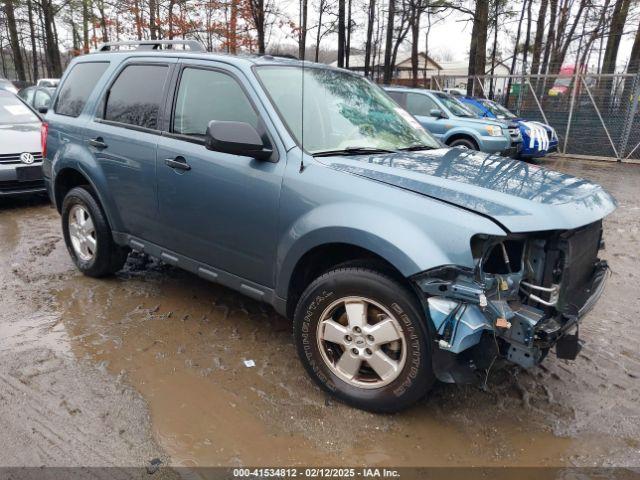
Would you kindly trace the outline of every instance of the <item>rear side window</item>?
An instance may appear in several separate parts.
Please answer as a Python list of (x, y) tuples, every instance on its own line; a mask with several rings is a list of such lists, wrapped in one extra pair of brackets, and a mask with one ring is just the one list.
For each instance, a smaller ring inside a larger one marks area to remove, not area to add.
[(176, 102), (173, 126), (173, 132), (184, 135), (205, 136), (209, 122), (213, 120), (246, 122), (257, 128), (258, 124), (258, 116), (242, 88), (234, 78), (227, 74), (217, 71), (192, 68), (184, 68), (180, 82)]
[(436, 103), (432, 99), (425, 95), (413, 93), (409, 93), (407, 96), (407, 104), (406, 108), (411, 114), (421, 116), (430, 116), (430, 111), (434, 109), (440, 110)]
[(169, 70), (168, 65), (130, 65), (123, 70), (115, 81), (107, 94), (104, 115), (104, 120), (151, 129), (158, 129), (159, 115), (162, 102), (164, 89)]
[(55, 113), (62, 115), (74, 117), (78, 117), (84, 108), (86, 102), (97, 82), (108, 67), (109, 62), (89, 62), (76, 64), (67, 77), (61, 88), (56, 102)]

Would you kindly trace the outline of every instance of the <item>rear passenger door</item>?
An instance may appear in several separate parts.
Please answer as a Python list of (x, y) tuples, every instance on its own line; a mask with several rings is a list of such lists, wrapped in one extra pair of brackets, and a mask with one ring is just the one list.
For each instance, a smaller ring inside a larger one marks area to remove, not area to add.
[(155, 163), (157, 146), (163, 126), (163, 113), (173, 66), (176, 60), (169, 58), (158, 58), (148, 59), (137, 57), (122, 64), (112, 77), (97, 107), (95, 116), (87, 125), (85, 141), (105, 175), (110, 195), (117, 209), (125, 232), (153, 242), (158, 240), (158, 217)]
[[(177, 253), (264, 286), (273, 286), (279, 199), (285, 162), (283, 151), (276, 136), (271, 134), (274, 130), (251, 84), (242, 73), (229, 66), (208, 61), (184, 61), (177, 76), (170, 123), (159, 144), (157, 160), (157, 172), (160, 215), (164, 234), (161, 244)], [(270, 161), (261, 161), (248, 157), (207, 150), (204, 145), (205, 132), (211, 120), (246, 122), (255, 127), (264, 140), (275, 151)], [(176, 168), (176, 161), (184, 164), (184, 168)]]

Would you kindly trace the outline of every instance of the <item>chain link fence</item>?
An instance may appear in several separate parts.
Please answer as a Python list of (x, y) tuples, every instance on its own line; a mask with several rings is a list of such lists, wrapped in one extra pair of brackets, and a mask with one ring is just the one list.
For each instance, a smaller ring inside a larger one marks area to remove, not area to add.
[(503, 75), (467, 77), (457, 76), (435, 76), (430, 79), (428, 87), (439, 90), (452, 89), (465, 94), (470, 87), (473, 96), (490, 98), (506, 107), (520, 117), (549, 124), (555, 129), (559, 137), (559, 151), (564, 154), (581, 155), (626, 161), (640, 161), (640, 74), (593, 75), (589, 74), (562, 74), (558, 75)]

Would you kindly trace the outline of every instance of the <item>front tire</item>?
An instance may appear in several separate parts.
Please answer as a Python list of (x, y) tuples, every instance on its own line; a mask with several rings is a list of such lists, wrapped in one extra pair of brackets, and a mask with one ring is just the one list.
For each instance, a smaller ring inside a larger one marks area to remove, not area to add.
[(70, 190), (64, 198), (62, 206), (62, 226), (65, 243), (72, 259), (79, 270), (87, 276), (96, 277), (103, 277), (114, 273), (120, 270), (126, 261), (130, 249), (118, 245), (114, 242), (111, 231), (101, 207), (88, 188), (81, 186)]
[(475, 141), (469, 138), (457, 138), (449, 143), (449, 146), (453, 148), (454, 147), (460, 147), (466, 149), (475, 150), (479, 150), (479, 148)]
[(307, 371), (320, 387), (346, 403), (368, 411), (389, 413), (405, 409), (421, 398), (431, 387), (435, 379), (432, 368), (429, 336), (419, 303), (411, 292), (395, 280), (376, 271), (365, 268), (339, 268), (324, 274), (309, 285), (298, 302), (294, 317), (294, 335), (299, 356)]

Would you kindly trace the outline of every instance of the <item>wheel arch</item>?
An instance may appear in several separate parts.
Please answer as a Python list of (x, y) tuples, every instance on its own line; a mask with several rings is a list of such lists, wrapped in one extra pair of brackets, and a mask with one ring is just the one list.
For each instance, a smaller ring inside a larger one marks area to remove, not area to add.
[(443, 140), (448, 146), (454, 141), (460, 139), (471, 140), (479, 149), (481, 144), (479, 140), (475, 134), (471, 132), (464, 130), (455, 130), (447, 134), (447, 137)]
[(89, 188), (95, 197), (107, 219), (108, 223), (112, 229), (117, 231), (120, 224), (117, 212), (113, 212), (113, 209), (108, 208), (108, 204), (99, 186), (91, 174), (79, 164), (67, 164), (65, 165), (56, 165), (55, 173), (53, 177), (53, 197), (56, 209), (61, 213), (63, 201), (67, 193), (72, 189), (79, 186), (84, 186)]

